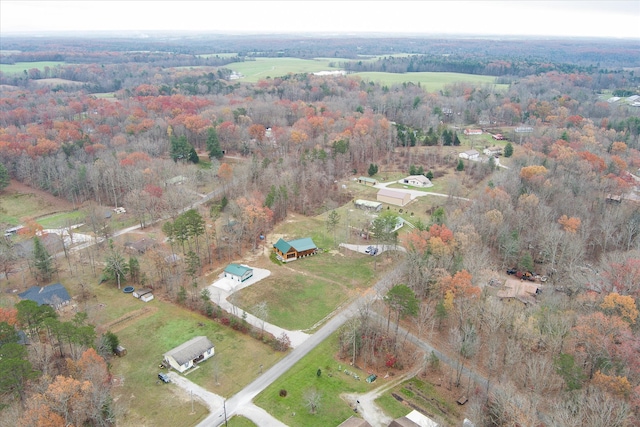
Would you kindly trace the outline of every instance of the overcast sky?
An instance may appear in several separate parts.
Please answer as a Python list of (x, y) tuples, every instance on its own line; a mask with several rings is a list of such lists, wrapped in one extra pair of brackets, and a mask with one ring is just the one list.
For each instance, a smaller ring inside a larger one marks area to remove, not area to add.
[(232, 33), (317, 32), (352, 33), (370, 32), (428, 34), (479, 34), (620, 37), (640, 39), (640, 0), (606, 1), (520, 1), (514, 0), (492, 1), (245, 1), (92, 1), (58, 1), (0, 0), (0, 33), (60, 31), (130, 30), (137, 31), (170, 30)]

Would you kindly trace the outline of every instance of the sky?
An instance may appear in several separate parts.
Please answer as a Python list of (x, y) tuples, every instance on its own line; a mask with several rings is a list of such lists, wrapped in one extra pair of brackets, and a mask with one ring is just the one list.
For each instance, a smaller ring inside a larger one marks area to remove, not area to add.
[(439, 34), (528, 36), (532, 35), (582, 37), (640, 38), (640, 0), (604, 1), (525, 1), (513, 0), (491, 1), (374, 1), (340, 1), (336, 0), (314, 1), (251, 1), (247, 0), (225, 1), (129, 1), (121, 0), (99, 1), (90, 0), (60, 1), (0, 0), (0, 34), (21, 33), (40, 33), (52, 31), (136, 31), (142, 34), (153, 31), (188, 31), (230, 33), (294, 33), (298, 32), (345, 33)]

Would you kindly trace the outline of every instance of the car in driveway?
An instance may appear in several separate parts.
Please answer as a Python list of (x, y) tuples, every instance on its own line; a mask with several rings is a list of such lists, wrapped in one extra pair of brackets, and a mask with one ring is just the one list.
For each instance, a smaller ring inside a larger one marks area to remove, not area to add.
[(371, 249), (370, 254), (371, 256), (375, 256), (378, 252), (378, 248), (375, 248), (375, 247)]
[(163, 382), (166, 383), (170, 383), (170, 379), (168, 375), (164, 373), (158, 373), (158, 379)]
[(369, 246), (365, 249), (365, 253), (368, 254), (370, 254), (374, 248), (372, 247), (374, 246)]

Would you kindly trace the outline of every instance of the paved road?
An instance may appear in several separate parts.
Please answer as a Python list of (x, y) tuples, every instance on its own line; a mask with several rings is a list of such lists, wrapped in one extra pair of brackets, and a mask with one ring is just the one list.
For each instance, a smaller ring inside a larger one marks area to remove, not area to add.
[[(296, 363), (343, 325), (349, 318), (358, 313), (359, 308), (371, 298), (369, 294), (358, 298), (335, 316), (311, 336), (263, 374), (238, 393), (226, 401), (226, 415), (228, 419), (236, 413), (244, 413), (241, 409), (250, 405), (253, 399)], [(197, 426), (201, 427), (218, 426), (224, 423), (224, 408), (212, 413)], [(373, 286), (377, 292), (383, 292), (393, 281), (398, 274), (398, 267), (387, 274)], [(268, 426), (260, 421), (259, 426)]]

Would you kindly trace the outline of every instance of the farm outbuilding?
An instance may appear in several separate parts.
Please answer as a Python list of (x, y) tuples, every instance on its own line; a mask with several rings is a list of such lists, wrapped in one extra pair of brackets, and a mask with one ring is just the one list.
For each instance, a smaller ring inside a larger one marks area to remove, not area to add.
[(247, 266), (231, 263), (224, 270), (224, 277), (234, 280), (234, 281), (243, 282), (254, 276), (253, 275), (253, 269)]
[(357, 180), (358, 183), (361, 184), (369, 186), (373, 186), (377, 185), (378, 181), (376, 179), (367, 177), (360, 176)]
[(152, 293), (152, 290), (148, 288), (142, 288), (144, 289), (134, 290), (134, 292), (132, 294), (134, 297), (139, 299), (143, 297), (145, 295)]
[(371, 211), (378, 212), (382, 209), (382, 204), (383, 203), (366, 200), (358, 199), (354, 201), (354, 203), (355, 207), (359, 209)]
[(164, 359), (167, 364), (181, 373), (192, 367), (196, 364), (208, 359), (214, 355), (214, 344), (205, 336), (197, 336), (164, 354)]
[(68, 304), (71, 300), (69, 293), (63, 285), (59, 283), (55, 283), (44, 287), (34, 286), (23, 292), (18, 294), (19, 297), (24, 300), (30, 300), (35, 302), (39, 305), (48, 305), (52, 307), (56, 310)]
[(478, 160), (480, 155), (480, 154), (477, 150), (473, 149), (460, 153), (459, 152), (459, 157), (463, 159), (472, 160)]
[(276, 254), (282, 261), (287, 262), (295, 260), (304, 257), (316, 254), (318, 250), (317, 247), (311, 238), (303, 238), (290, 241), (284, 241), (281, 237), (273, 246), (274, 251)]
[(380, 202), (386, 203), (398, 206), (404, 206), (410, 202), (411, 198), (410, 194), (400, 191), (384, 188), (378, 191), (377, 196), (377, 200)]

